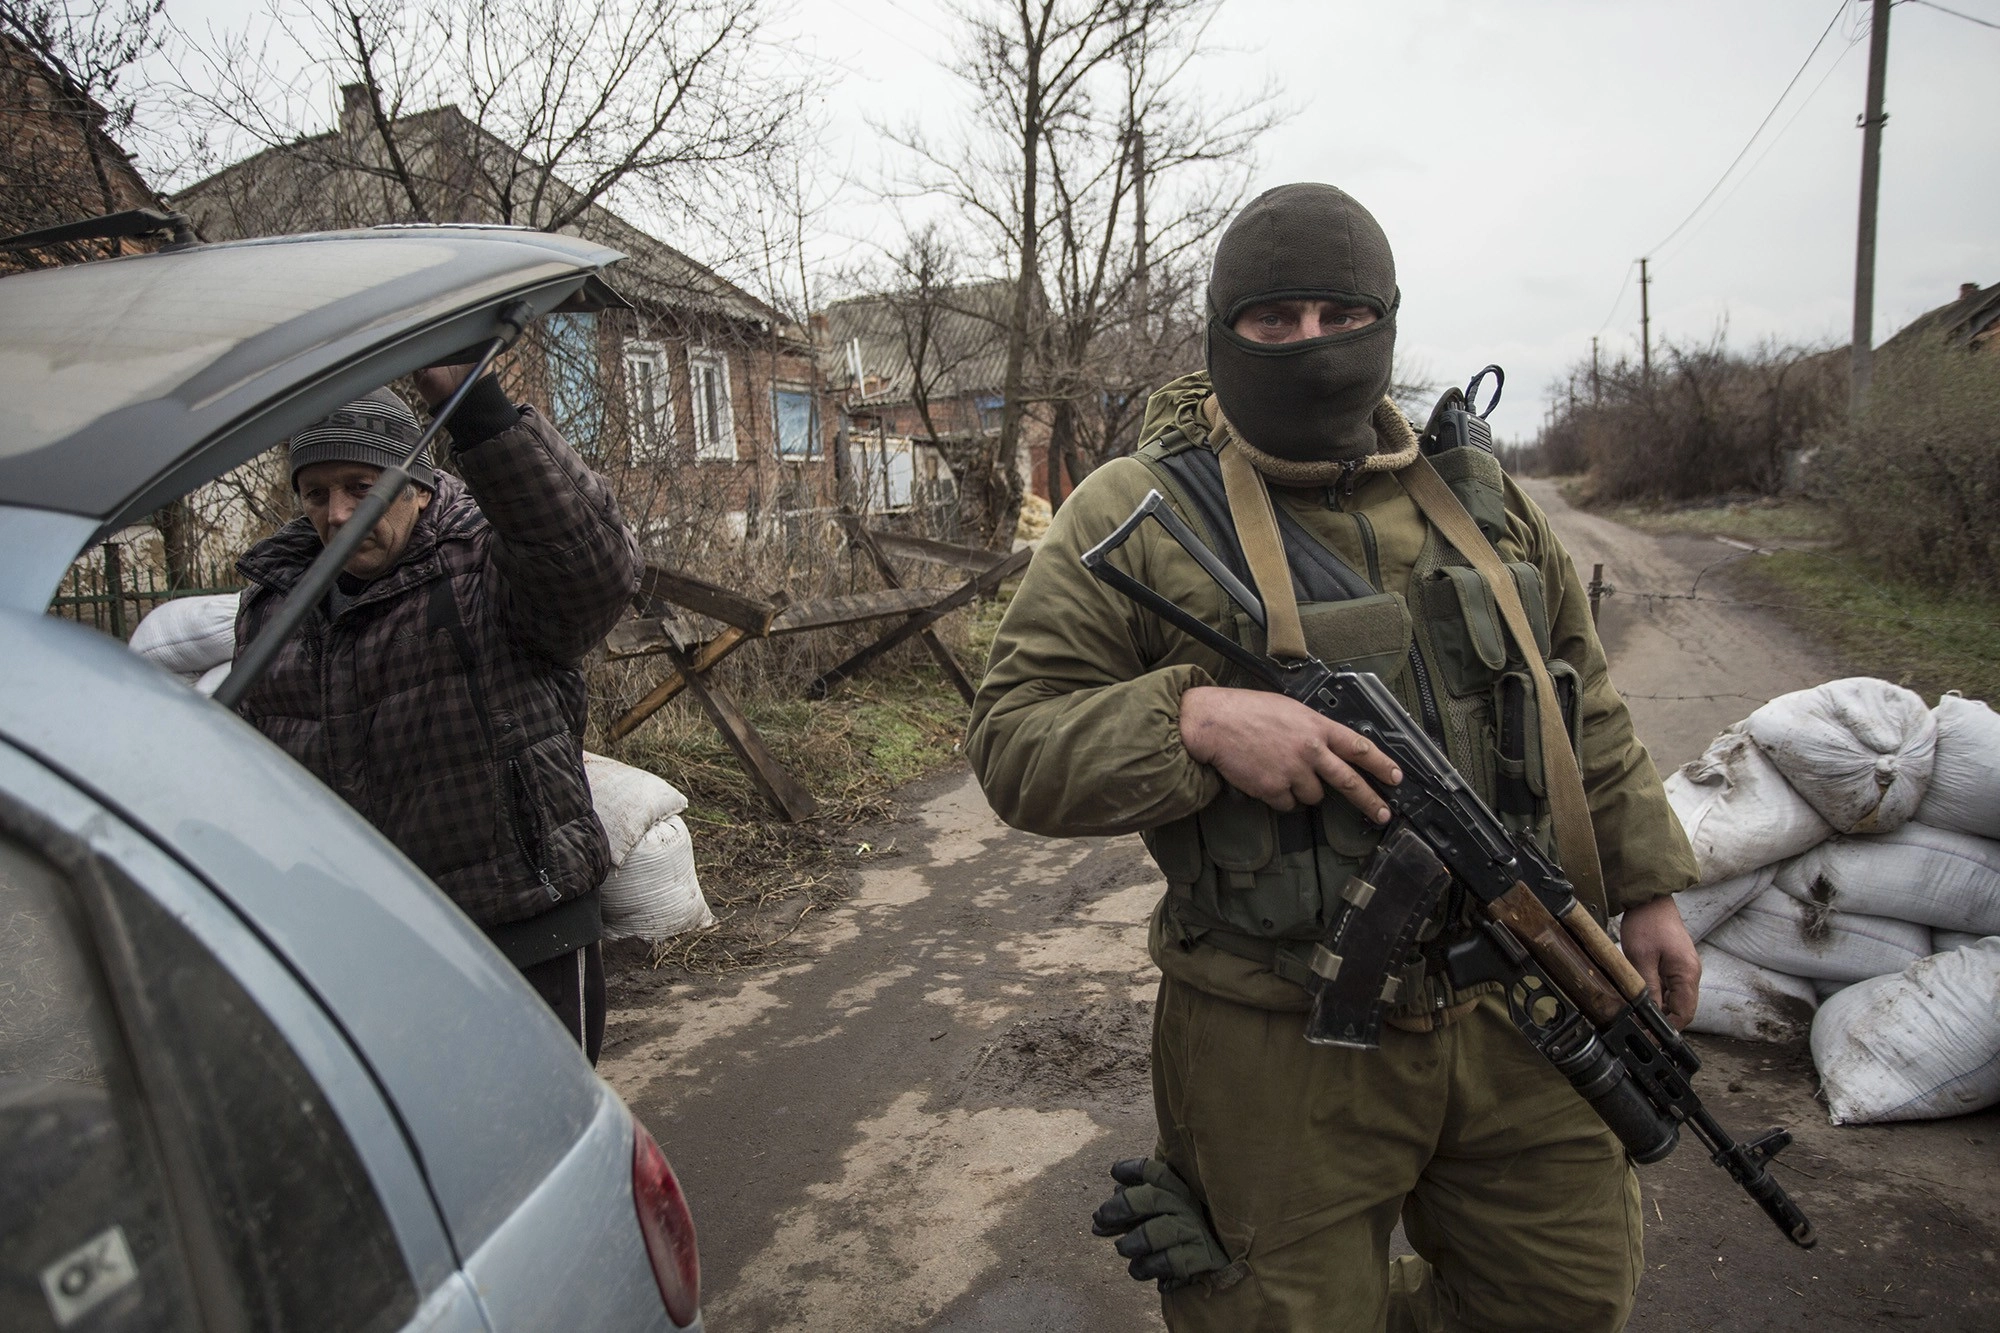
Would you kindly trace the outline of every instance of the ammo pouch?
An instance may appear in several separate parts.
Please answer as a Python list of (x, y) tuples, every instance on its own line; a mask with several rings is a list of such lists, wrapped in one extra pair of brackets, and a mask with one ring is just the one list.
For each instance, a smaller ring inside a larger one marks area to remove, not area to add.
[[(1535, 691), (1504, 627), (1498, 606), (1476, 571), (1431, 528), (1410, 579), (1410, 596), (1378, 590), (1280, 506), (1275, 506), (1309, 652), (1323, 661), (1375, 673), (1444, 746), (1454, 765), (1513, 829), (1553, 846)], [(1306, 987), (1309, 955), (1339, 911), (1341, 890), (1376, 848), (1381, 832), (1338, 796), (1310, 809), (1281, 813), (1227, 785), (1220, 796), (1197, 814), (1144, 832), (1144, 841), (1169, 884), (1169, 935), (1191, 945), (1196, 939), (1269, 966), (1280, 976)], [(1248, 572), (1229, 513), (1216, 455), (1171, 434), (1139, 455), (1206, 530), (1210, 546), (1248, 583)], [(1477, 516), (1506, 530), (1498, 463), (1478, 450), (1461, 449), (1478, 457), (1459, 470), (1467, 486), (1454, 486)], [(1401, 1013), (1422, 1013), (1454, 1003), (1433, 948), (1407, 959)], [(1540, 572), (1531, 562), (1509, 565), (1532, 624), (1539, 651), (1547, 661), (1550, 631)], [(1464, 912), (1463, 894), (1454, 887), (1418, 937), (1426, 942), (1450, 939)], [(1565, 662), (1546, 661), (1561, 688), (1573, 747), (1577, 736), (1575, 673)], [(1233, 627), (1238, 642), (1261, 654), (1263, 630), (1239, 613)]]

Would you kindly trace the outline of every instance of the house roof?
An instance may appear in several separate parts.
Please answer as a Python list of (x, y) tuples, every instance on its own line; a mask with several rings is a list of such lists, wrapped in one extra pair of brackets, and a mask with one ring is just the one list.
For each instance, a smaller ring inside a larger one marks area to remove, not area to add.
[[(189, 212), (209, 237), (231, 238), (270, 230), (252, 212), (247, 218), (231, 209), (229, 203), (289, 172), (295, 195), (317, 192), (326, 201), (320, 214), (308, 198), (302, 216), (279, 215), (279, 229), (295, 230), (411, 220), (407, 210), (396, 209), (388, 189), (355, 190), (353, 184), (381, 186), (382, 174), (353, 164), (351, 157), (331, 152), (351, 130), (339, 128), (261, 151), (175, 193), (173, 204)], [(585, 204), (575, 220), (554, 230), (618, 248), (628, 256), (612, 275), (623, 295), (654, 310), (722, 316), (803, 343), (807, 335), (767, 303), (598, 203)], [(396, 118), (393, 124), (407, 153), (468, 155), (464, 145), (478, 143), (480, 152), (500, 155), (511, 170), (525, 166), (530, 186), (540, 186), (549, 211), (566, 210), (577, 202), (577, 193), (556, 175), (527, 162), (522, 155), (449, 104)], [(429, 171), (437, 195), (450, 200), (455, 222), (513, 222), (468, 185), (463, 162), (449, 161)], [(341, 197), (351, 212), (359, 199), (366, 216), (334, 216), (334, 191), (346, 184)]]
[[(851, 393), (850, 404), (909, 402), (915, 379), (914, 353), (922, 347), (930, 398), (947, 398), (969, 393), (999, 392), (1005, 378), (1005, 330), (1013, 302), (1014, 281), (1001, 279), (960, 285), (942, 290), (927, 314), (909, 294), (874, 294), (834, 303), (825, 310), (826, 336), (821, 353), (823, 371), (831, 388)], [(855, 385), (853, 353), (857, 351), (864, 383)]]
[(1907, 346), (1926, 336), (1938, 336), (1951, 347), (1967, 347), (1988, 341), (2000, 332), (2000, 282), (1983, 288), (1968, 284), (1960, 298), (1919, 316), (1889, 339), (1878, 350)]

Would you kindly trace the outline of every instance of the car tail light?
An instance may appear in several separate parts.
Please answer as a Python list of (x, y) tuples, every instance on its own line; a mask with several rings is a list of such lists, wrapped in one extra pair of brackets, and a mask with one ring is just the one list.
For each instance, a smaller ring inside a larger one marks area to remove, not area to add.
[(669, 1315), (679, 1327), (692, 1324), (699, 1310), (699, 1263), (693, 1219), (678, 1181), (660, 1148), (642, 1124), (634, 1120), (633, 1195), (638, 1221), (661, 1298)]

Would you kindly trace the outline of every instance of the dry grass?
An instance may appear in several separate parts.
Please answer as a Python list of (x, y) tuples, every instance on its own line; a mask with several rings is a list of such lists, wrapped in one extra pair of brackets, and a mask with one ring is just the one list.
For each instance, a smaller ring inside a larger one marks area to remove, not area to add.
[[(959, 762), (968, 712), (962, 701), (919, 646), (847, 683), (822, 702), (802, 698), (803, 675), (785, 692), (768, 688), (768, 663), (746, 671), (738, 702), (779, 760), (820, 803), (814, 818), (794, 824), (775, 816), (694, 700), (678, 698), (607, 754), (664, 776), (689, 796), (688, 822), (702, 888), (718, 920), (712, 928), (667, 940), (653, 952), (651, 965), (696, 976), (777, 963), (796, 956), (793, 936), (812, 915), (847, 897), (854, 870), (898, 853), (893, 841), (866, 838), (861, 830), (893, 819), (895, 788)], [(1005, 601), (982, 604), (950, 618), (954, 651), (969, 674), (978, 677)]]

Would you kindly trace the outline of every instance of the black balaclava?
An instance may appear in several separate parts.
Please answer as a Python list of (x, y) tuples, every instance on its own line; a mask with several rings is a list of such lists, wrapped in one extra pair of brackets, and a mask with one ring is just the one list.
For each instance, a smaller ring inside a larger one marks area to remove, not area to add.
[[(1256, 452), (1295, 466), (1350, 463), (1377, 451), (1373, 416), (1389, 388), (1399, 296), (1389, 241), (1372, 215), (1346, 192), (1325, 184), (1301, 183), (1277, 187), (1259, 196), (1228, 226), (1218, 245), (1208, 290), (1207, 363), (1214, 391), (1232, 427)], [(1378, 320), (1360, 329), (1298, 342), (1268, 345), (1241, 336), (1231, 326), (1244, 310), (1261, 300), (1333, 299), (1374, 309)]]

